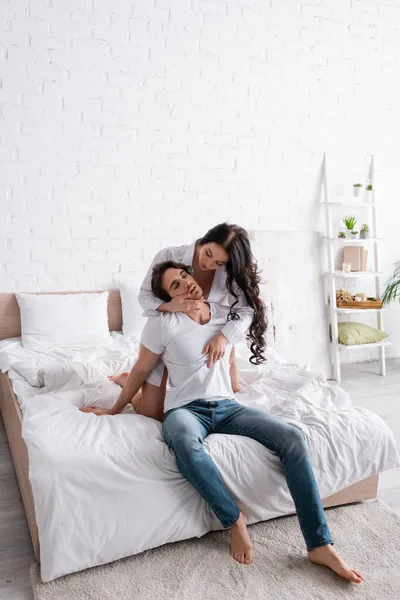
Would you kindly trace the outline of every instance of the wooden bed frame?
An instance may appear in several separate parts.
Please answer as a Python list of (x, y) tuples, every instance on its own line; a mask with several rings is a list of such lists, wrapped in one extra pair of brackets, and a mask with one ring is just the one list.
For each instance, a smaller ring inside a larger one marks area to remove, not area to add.
[[(33, 495), (29, 479), (29, 463), (27, 449), (21, 434), (22, 416), (18, 401), (7, 373), (0, 373), (0, 408), (18, 480), (36, 559), (40, 563), (40, 550), (38, 532), (36, 522)], [(323, 500), (324, 507), (332, 507), (375, 498), (377, 497), (378, 481), (378, 474), (367, 478), (342, 490)], [(14, 294), (0, 294), (0, 340), (20, 336), (21, 328), (19, 308)], [(108, 304), (109, 331), (118, 331), (122, 330), (122, 315), (120, 295), (118, 290), (110, 290)]]

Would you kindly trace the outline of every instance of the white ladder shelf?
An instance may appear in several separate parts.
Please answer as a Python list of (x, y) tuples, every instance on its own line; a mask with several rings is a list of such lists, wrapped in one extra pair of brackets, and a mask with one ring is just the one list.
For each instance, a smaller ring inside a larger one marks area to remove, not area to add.
[[(354, 313), (371, 312), (376, 313), (378, 330), (383, 330), (382, 309), (342, 309), (337, 307), (336, 300), (336, 278), (364, 278), (369, 277), (375, 279), (375, 297), (381, 298), (380, 278), (383, 274), (379, 272), (379, 245), (377, 211), (375, 196), (374, 163), (374, 157), (370, 156), (370, 161), (367, 180), (372, 186), (372, 190), (368, 194), (370, 201), (358, 201), (345, 198), (342, 202), (329, 202), (326, 157), (324, 155), (323, 170), (323, 192), (325, 211), (325, 243), (327, 255), (328, 270), (326, 274), (327, 282), (327, 294), (330, 324), (331, 328), (331, 359), (333, 371), (332, 379), (341, 382), (340, 352), (344, 350), (350, 350), (365, 348), (379, 348), (380, 375), (386, 376), (385, 347), (390, 342), (383, 342), (349, 346), (338, 343), (338, 314), (350, 315)], [(346, 207), (361, 208), (369, 213), (372, 225), (370, 229), (371, 237), (365, 240), (355, 240), (340, 239), (334, 236), (332, 225), (332, 211), (339, 207)], [(345, 245), (351, 245), (363, 243), (373, 245), (373, 251), (374, 266), (373, 271), (362, 271), (346, 273), (335, 270), (334, 257), (334, 248), (338, 241)]]

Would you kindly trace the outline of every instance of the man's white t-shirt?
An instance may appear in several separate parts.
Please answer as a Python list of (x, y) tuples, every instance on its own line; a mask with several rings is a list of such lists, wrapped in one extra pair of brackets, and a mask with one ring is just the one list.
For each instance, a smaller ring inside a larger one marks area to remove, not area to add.
[(164, 411), (183, 406), (195, 400), (204, 399), (208, 400), (233, 399), (234, 395), (231, 384), (229, 358), (232, 345), (227, 343), (224, 357), (208, 368), (207, 363), (207, 355), (202, 353), (205, 344), (226, 325), (226, 320), (230, 308), (215, 304), (210, 304), (211, 317), (209, 322), (202, 325), (196, 322), (182, 312), (170, 313), (163, 313), (158, 317), (149, 317), (142, 333), (141, 344), (155, 354), (160, 354), (169, 374), (169, 388), (166, 395)]

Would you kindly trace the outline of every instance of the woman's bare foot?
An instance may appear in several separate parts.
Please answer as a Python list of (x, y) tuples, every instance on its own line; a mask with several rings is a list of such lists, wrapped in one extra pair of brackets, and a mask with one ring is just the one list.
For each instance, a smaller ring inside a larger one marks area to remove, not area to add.
[(125, 372), (121, 374), (116, 376), (109, 376), (108, 379), (113, 382), (120, 386), (122, 388), (123, 388), (129, 375), (129, 372)]
[(253, 560), (252, 545), (248, 534), (244, 517), (241, 512), (238, 521), (232, 526), (231, 533), (231, 555), (236, 561), (242, 564), (251, 564)]
[(363, 581), (363, 577), (356, 571), (348, 566), (335, 550), (332, 545), (327, 545), (313, 549), (308, 552), (308, 557), (311, 562), (326, 566), (331, 569), (339, 575), (344, 578), (355, 583), (360, 583)]
[(236, 393), (240, 392), (240, 386), (238, 382), (238, 380), (234, 379), (231, 376), (231, 384), (233, 392)]

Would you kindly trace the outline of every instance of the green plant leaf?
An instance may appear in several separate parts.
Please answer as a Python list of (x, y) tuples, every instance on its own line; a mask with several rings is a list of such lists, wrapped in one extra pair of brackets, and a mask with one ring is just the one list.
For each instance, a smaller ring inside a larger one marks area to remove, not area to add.
[(381, 297), (383, 305), (387, 305), (393, 302), (398, 299), (400, 303), (400, 261), (395, 264), (394, 273), (386, 283), (385, 282), (386, 287)]
[(347, 229), (351, 230), (354, 229), (355, 226), (358, 221), (358, 217), (357, 219), (354, 215), (347, 215), (343, 217), (343, 223), (345, 224), (346, 228)]

